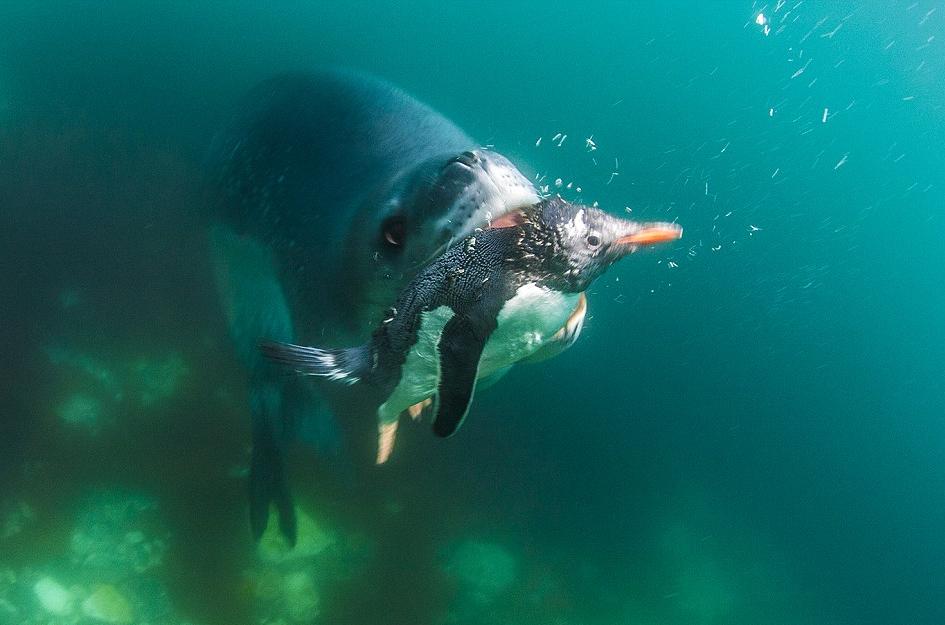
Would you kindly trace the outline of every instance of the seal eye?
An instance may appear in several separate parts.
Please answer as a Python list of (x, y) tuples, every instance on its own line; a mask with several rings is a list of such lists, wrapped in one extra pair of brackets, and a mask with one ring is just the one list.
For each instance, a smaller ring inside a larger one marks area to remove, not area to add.
[(406, 237), (406, 221), (404, 217), (400, 215), (395, 215), (387, 219), (383, 222), (381, 230), (383, 243), (390, 249), (400, 248), (405, 243)]
[(589, 234), (586, 238), (586, 243), (590, 248), (595, 249), (600, 246), (601, 242), (600, 237), (596, 234)]

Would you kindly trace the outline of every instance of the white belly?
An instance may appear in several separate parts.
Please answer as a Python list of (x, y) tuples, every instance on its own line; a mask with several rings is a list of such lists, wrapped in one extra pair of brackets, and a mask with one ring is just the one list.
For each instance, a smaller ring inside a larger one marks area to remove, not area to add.
[[(505, 303), (498, 316), (498, 326), (487, 343), (480, 361), (478, 377), (482, 378), (532, 355), (548, 341), (565, 323), (578, 302), (579, 294), (566, 294), (541, 287), (530, 283), (518, 289), (515, 295)], [(453, 315), (451, 308), (442, 306), (423, 314), (417, 342), (408, 354), (399, 384), (384, 404), (379, 407), (378, 415), (383, 423), (394, 420), (407, 408), (434, 395), (437, 389), (440, 375), (438, 345), (442, 329)]]

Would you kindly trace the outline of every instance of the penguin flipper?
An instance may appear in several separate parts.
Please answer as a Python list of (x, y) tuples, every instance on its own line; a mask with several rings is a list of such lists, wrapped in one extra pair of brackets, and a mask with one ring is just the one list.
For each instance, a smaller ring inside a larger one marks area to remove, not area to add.
[(565, 324), (553, 336), (550, 341), (545, 344), (533, 354), (518, 362), (531, 364), (541, 362), (558, 355), (572, 346), (577, 340), (582, 332), (587, 312), (587, 296), (582, 292), (574, 309), (569, 316)]
[(468, 411), (474, 392), (482, 352), (489, 337), (496, 326), (494, 316), (488, 324), (475, 324), (468, 316), (456, 315), (445, 326), (439, 341), (438, 349), (440, 358), (440, 376), (437, 395), (437, 410), (433, 426), (434, 433), (440, 437), (448, 437), (455, 433), (462, 423)]
[(263, 355), (271, 361), (291, 368), (300, 374), (321, 377), (333, 382), (343, 383), (349, 385), (355, 384), (371, 371), (371, 353), (368, 345), (344, 349), (324, 349), (278, 342), (262, 342), (259, 347)]

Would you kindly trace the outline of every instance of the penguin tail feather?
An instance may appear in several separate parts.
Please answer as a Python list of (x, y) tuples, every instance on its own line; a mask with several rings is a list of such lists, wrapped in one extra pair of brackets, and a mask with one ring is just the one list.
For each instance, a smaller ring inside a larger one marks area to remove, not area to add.
[(275, 342), (263, 342), (260, 346), (260, 350), (266, 358), (273, 362), (294, 369), (298, 374), (322, 377), (330, 381), (350, 385), (356, 384), (370, 371), (371, 365), (370, 349), (368, 345), (343, 349), (326, 349)]

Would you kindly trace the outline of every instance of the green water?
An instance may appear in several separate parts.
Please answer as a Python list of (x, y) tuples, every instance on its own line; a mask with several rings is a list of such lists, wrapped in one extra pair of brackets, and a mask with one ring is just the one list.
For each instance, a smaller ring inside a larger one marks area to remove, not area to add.
[[(133, 605), (111, 617), (145, 623), (411, 623), (935, 625), (945, 622), (945, 325), (945, 3), (931, 2), (744, 2), (573, 3), (259, 3), (4, 3), (0, 9), (0, 540), (0, 623), (96, 623), (77, 606), (105, 584)], [(249, 437), (244, 375), (229, 346), (205, 251), (202, 175), (207, 147), (241, 93), (275, 72), (340, 65), (365, 70), (402, 86), (566, 197), (646, 219), (676, 220), (686, 228), (682, 242), (624, 260), (591, 288), (585, 334), (566, 355), (522, 368), (479, 396), (461, 433), (448, 441), (434, 440), (425, 427), (405, 428), (390, 466), (336, 467), (300, 447), (293, 459), (293, 488), (308, 515), (309, 560), (286, 564), (277, 543), (258, 555), (248, 533), (244, 477)], [(58, 615), (39, 604), (35, 583), (52, 578), (74, 597), (75, 606)]]

